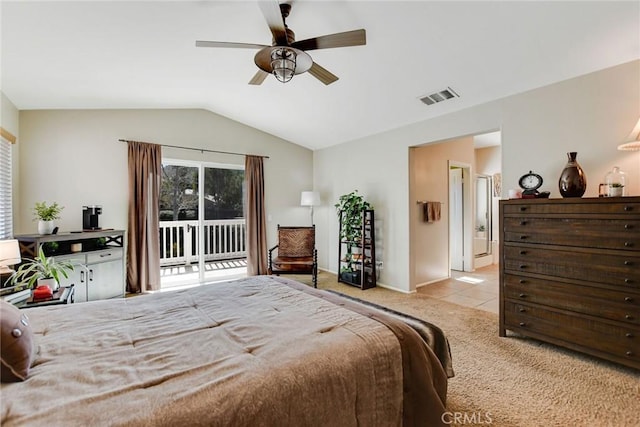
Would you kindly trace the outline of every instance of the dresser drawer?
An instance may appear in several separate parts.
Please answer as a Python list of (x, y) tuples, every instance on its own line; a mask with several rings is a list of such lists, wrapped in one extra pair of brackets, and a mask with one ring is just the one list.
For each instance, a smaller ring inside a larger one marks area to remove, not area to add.
[(613, 291), (608, 289), (554, 281), (531, 277), (506, 274), (504, 278), (503, 297), (511, 300), (538, 304), (572, 311), (618, 321), (626, 322), (640, 326), (640, 293), (628, 291)]
[(503, 267), (505, 271), (512, 272), (531, 273), (598, 283), (604, 283), (633, 289), (640, 290), (640, 253), (618, 251), (619, 254), (582, 252), (583, 251), (559, 250), (531, 246), (505, 245), (503, 249)]
[(587, 317), (546, 309), (538, 306), (505, 301), (505, 328), (517, 331), (522, 331), (525, 335), (529, 332), (546, 336), (558, 340), (574, 345), (606, 353), (627, 361), (632, 365), (640, 366), (640, 328), (630, 325), (616, 324), (612, 322), (603, 322)]
[(123, 258), (123, 248), (112, 248), (110, 249), (100, 250), (95, 252), (87, 253), (87, 264), (91, 264), (111, 261)]
[(573, 246), (640, 251), (640, 220), (572, 218), (511, 217), (510, 217), (504, 217), (504, 241)]
[(602, 200), (608, 203), (599, 203), (595, 202), (587, 203), (549, 203), (545, 201), (537, 201), (530, 203), (523, 202), (511, 203), (504, 203), (502, 212), (506, 215), (520, 214), (524, 215), (535, 214), (568, 215), (576, 214), (585, 215), (593, 214), (598, 215), (606, 214), (627, 215), (633, 216), (636, 220), (640, 214), (640, 205), (637, 201), (637, 198), (633, 198), (636, 202), (618, 202), (612, 203), (607, 200)]

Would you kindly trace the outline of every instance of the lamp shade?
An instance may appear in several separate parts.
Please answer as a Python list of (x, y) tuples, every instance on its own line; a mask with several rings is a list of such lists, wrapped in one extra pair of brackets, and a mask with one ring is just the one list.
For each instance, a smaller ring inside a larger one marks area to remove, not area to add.
[(623, 151), (635, 151), (640, 150), (640, 118), (631, 132), (626, 138), (624, 143), (618, 146), (617, 149)]
[(18, 240), (13, 239), (9, 240), (0, 240), (0, 266), (6, 266), (13, 265), (17, 264), (21, 262), (21, 256), (19, 247)]
[(318, 192), (312, 191), (303, 191), (301, 194), (301, 200), (300, 205), (303, 206), (316, 206), (320, 204), (320, 197)]

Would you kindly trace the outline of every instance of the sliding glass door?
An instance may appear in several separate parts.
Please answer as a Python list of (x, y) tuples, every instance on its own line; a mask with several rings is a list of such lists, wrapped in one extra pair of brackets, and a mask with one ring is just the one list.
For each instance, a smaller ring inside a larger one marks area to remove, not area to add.
[(164, 159), (163, 164), (163, 175), (160, 200), (160, 235), (162, 284), (163, 288), (221, 280), (242, 276), (246, 274), (245, 222), (243, 215), (243, 192), (244, 170), (236, 166), (209, 164)]

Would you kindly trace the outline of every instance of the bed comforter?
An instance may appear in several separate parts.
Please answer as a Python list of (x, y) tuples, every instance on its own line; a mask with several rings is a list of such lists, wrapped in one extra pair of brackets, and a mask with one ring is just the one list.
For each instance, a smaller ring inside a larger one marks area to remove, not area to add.
[(38, 353), (27, 381), (0, 386), (0, 424), (4, 426), (176, 426), (180, 425), (237, 426), (429, 426), (442, 424), (441, 416), (445, 409), (447, 373), (437, 356), (413, 328), (385, 313), (281, 277), (261, 276), (241, 280), (131, 298), (29, 309), (28, 313), (36, 338)]

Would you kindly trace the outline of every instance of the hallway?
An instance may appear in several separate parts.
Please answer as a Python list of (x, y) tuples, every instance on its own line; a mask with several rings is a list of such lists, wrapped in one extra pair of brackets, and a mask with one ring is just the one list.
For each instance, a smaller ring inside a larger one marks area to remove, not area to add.
[(416, 292), (430, 297), (447, 301), (456, 304), (464, 306), (483, 310), (497, 314), (499, 309), (498, 301), (499, 283), (499, 269), (498, 264), (493, 264), (486, 267), (480, 268), (473, 272), (469, 272), (451, 271), (452, 278), (420, 287)]

